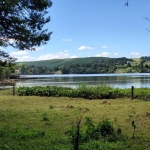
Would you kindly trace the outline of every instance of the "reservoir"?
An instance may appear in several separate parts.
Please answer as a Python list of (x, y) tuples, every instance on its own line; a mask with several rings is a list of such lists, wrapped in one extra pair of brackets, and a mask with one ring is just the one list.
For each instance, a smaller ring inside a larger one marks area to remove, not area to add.
[(84, 84), (86, 84), (90, 86), (103, 85), (109, 85), (113, 87), (124, 88), (129, 88), (132, 86), (136, 87), (137, 88), (145, 87), (150, 88), (150, 73), (132, 73), (128, 74), (63, 74), (45, 75), (20, 75), (21, 80), (16, 81), (16, 87), (29, 86), (29, 87), (36, 86), (56, 86), (69, 87), (76, 88), (81, 85)]

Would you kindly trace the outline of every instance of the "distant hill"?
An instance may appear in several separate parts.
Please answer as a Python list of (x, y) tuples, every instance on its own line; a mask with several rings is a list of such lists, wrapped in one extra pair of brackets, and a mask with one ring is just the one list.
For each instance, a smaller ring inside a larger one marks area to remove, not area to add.
[(98, 57), (97, 57), (88, 57), (84, 58), (74, 58), (60, 59), (46, 60), (38, 61), (22, 62), (18, 62), (16, 63), (17, 65), (16, 69), (20, 70), (20, 73), (23, 74), (41, 74), (58, 73), (67, 74), (71, 73), (80, 74), (99, 73), (119, 73), (138, 72), (150, 72), (150, 61), (144, 61), (139, 58), (137, 59), (130, 59), (125, 57), (119, 58)]
[(88, 63), (92, 63), (96, 61), (107, 60), (113, 59), (115, 58), (100, 57), (87, 57), (83, 58), (73, 58), (59, 59), (55, 59), (47, 60), (35, 61), (23, 62), (19, 62), (15, 63), (17, 64), (21, 63), (29, 66), (33, 66), (37, 67), (38, 66), (45, 67), (45, 66), (51, 69), (55, 69), (53, 68), (62, 66), (67, 65), (69, 65), (67, 64), (72, 65), (78, 63), (83, 64)]

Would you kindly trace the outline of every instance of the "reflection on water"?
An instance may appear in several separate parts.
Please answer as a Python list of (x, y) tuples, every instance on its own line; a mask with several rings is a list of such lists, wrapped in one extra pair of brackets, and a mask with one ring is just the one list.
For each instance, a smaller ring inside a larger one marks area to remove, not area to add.
[(16, 85), (17, 87), (22, 86), (57, 86), (70, 87), (75, 88), (84, 83), (91, 86), (98, 85), (109, 85), (114, 87), (123, 88), (129, 88), (132, 86), (139, 88), (144, 87), (150, 87), (150, 74), (148, 73), (146, 73), (141, 74), (88, 74), (84, 75), (82, 74), (74, 75), (76, 74), (63, 75), (25, 75), (20, 77), (25, 78), (31, 78), (36, 77), (36, 79), (24, 79), (16, 82)]

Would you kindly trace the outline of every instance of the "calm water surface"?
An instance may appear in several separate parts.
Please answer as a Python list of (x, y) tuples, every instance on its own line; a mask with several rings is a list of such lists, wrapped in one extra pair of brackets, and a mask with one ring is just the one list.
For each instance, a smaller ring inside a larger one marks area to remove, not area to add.
[(36, 86), (55, 86), (70, 87), (75, 88), (84, 83), (85, 83), (92, 86), (99, 85), (109, 85), (114, 87), (123, 88), (129, 88), (132, 86), (139, 88), (143, 87), (147, 87), (150, 88), (150, 73), (141, 73), (137, 74), (133, 73), (135, 74), (76, 74), (58, 75), (22, 75), (19, 77), (24, 78), (32, 78), (34, 77), (38, 79), (26, 79), (15, 82), (17, 87), (24, 86), (31, 86), (29, 87)]

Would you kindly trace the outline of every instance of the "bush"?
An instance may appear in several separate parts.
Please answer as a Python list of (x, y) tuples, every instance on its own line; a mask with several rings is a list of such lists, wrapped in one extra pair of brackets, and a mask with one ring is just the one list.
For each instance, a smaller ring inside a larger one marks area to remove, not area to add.
[[(81, 85), (83, 86), (80, 86), (76, 89), (64, 87), (51, 86), (43, 87), (38, 86), (36, 87), (19, 87), (18, 90), (18, 94), (21, 96), (51, 96), (62, 97), (60, 96), (67, 97), (71, 97), (76, 98), (78, 97), (92, 100), (93, 99), (110, 99), (127, 97), (130, 98), (131, 96), (131, 89), (124, 89), (114, 88), (109, 86), (103, 85), (94, 86), (94, 87), (86, 85)], [(149, 88), (139, 88), (135, 89), (134, 90), (134, 98), (136, 98), (144, 100), (150, 100), (150, 94), (149, 96), (150, 90)]]
[[(107, 119), (103, 119), (105, 120), (98, 122), (100, 123), (95, 123), (90, 117), (86, 117), (85, 119), (84, 127), (81, 127), (81, 120), (77, 120), (76, 125), (71, 127), (73, 128), (67, 132), (68, 137), (69, 135), (70, 142), (72, 145), (74, 150), (83, 149), (103, 149), (107, 149), (108, 147), (112, 147), (113, 144), (109, 144), (112, 143), (118, 143), (123, 144), (123, 143), (125, 140), (124, 136), (122, 135), (121, 134), (121, 129), (119, 129), (115, 130), (111, 121)], [(85, 129), (85, 131), (81, 130), (81, 128)], [(118, 146), (115, 144), (115, 148)], [(88, 144), (91, 143), (90, 145)], [(107, 143), (107, 147), (106, 145)]]

